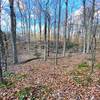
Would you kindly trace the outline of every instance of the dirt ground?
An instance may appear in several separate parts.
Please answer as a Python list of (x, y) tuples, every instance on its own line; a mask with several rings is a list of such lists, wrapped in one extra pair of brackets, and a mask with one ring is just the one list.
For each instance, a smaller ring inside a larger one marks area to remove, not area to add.
[[(0, 88), (0, 100), (100, 100), (100, 85), (99, 85), (94, 81), (88, 86), (83, 86), (79, 84), (78, 84), (73, 80), (71, 75), (70, 73), (75, 69), (77, 65), (88, 60), (90, 57), (91, 56), (79, 53), (73, 53), (64, 58), (59, 58), (58, 61), (58, 65), (55, 65), (54, 63), (54, 59), (48, 59), (46, 62), (42, 59), (40, 59), (34, 60), (24, 64), (14, 65), (10, 66), (8, 70), (13, 73), (17, 75), (15, 76), (13, 76), (9, 79), (13, 81), (14, 85), (9, 88), (5, 87), (4, 88)], [(18, 97), (18, 93), (25, 88), (31, 88), (30, 90), (30, 94), (26, 97), (23, 99), (19, 99)], [(95, 70), (93, 77), (95, 76), (94, 80), (98, 77), (99, 79), (100, 71), (100, 70)], [(97, 54), (97, 62), (100, 63), (100, 55)], [(36, 99), (30, 99), (30, 96), (32, 96)]]

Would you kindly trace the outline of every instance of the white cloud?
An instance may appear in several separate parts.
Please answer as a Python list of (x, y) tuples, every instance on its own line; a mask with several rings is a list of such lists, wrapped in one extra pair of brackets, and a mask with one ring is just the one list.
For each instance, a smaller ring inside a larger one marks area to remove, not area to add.
[(78, 16), (82, 14), (83, 8), (82, 6), (72, 14), (75, 16)]

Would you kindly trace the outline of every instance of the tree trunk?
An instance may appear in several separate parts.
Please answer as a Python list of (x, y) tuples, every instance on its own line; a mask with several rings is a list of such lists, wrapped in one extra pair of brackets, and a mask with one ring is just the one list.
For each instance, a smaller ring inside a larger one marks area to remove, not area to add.
[(39, 25), (40, 37), (40, 42), (41, 40), (41, 30), (42, 32), (41, 27), (41, 13), (40, 11), (39, 21)]
[(95, 63), (96, 56), (95, 58), (96, 54), (95, 55), (96, 51), (96, 36), (95, 38), (96, 34), (96, 31), (94, 25), (93, 21), (94, 22), (95, 6), (95, 0), (93, 0), (92, 6), (92, 10), (91, 23), (90, 22), (91, 26), (91, 29), (90, 30), (92, 34), (91, 43), (91, 50), (92, 60), (92, 64), (91, 68), (92, 66), (91, 73), (92, 74), (94, 69)]
[(45, 21), (44, 34), (44, 59), (46, 62), (47, 56), (47, 16), (45, 11)]
[[(3, 43), (2, 36), (2, 32), (0, 28), (0, 82), (3, 82), (2, 69), (2, 61), (1, 63), (2, 59), (2, 47)], [(0, 14), (0, 16), (1, 16), (1, 15)]]
[(61, 17), (60, 19), (61, 15), (61, 0), (59, 0), (59, 12), (58, 25), (58, 31), (56, 37), (56, 50), (55, 59), (55, 63), (57, 66), (57, 62), (58, 50), (58, 46), (59, 40), (60, 28), (60, 21)]
[(48, 50), (48, 55), (49, 57), (49, 52), (50, 40), (50, 16), (49, 14), (48, 23), (48, 48), (47, 46)]
[(9, 0), (10, 6), (10, 12), (11, 24), (11, 28), (12, 38), (12, 42), (13, 56), (13, 60), (14, 64), (17, 64), (18, 62), (17, 52), (16, 39), (16, 16), (14, 10), (14, 0)]
[(67, 27), (67, 23), (68, 11), (68, 0), (66, 0), (65, 5), (66, 3), (66, 12), (65, 19), (65, 23), (64, 36), (64, 41), (63, 52), (63, 56), (65, 56), (66, 48), (66, 35)]
[(86, 18), (86, 0), (83, 0), (83, 15), (84, 21), (83, 22), (84, 32), (85, 36), (84, 34), (84, 40), (83, 53), (86, 53), (87, 41), (87, 31)]
[[(57, 16), (56, 11), (57, 9), (55, 7), (55, 11), (54, 24), (54, 35), (53, 39), (54, 43), (54, 48), (56, 45), (56, 34), (57, 36), (56, 31), (56, 21), (57, 23), (56, 18)], [(55, 51), (55, 48), (54, 49)]]

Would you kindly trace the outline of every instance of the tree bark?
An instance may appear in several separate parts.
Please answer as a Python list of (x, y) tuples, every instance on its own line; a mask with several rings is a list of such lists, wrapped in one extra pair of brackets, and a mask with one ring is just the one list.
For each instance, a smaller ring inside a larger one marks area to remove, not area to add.
[(16, 64), (18, 63), (17, 51), (16, 40), (16, 16), (14, 10), (14, 0), (9, 0), (10, 6), (10, 12), (11, 24), (11, 28), (12, 38), (12, 42), (13, 56), (13, 63)]
[(58, 21), (58, 31), (56, 37), (56, 48), (55, 61), (56, 66), (57, 65), (57, 61), (58, 53), (58, 47), (59, 39), (60, 29), (60, 25), (61, 17), (60, 19), (61, 15), (61, 0), (59, 0), (59, 14), (58, 18), (59, 16)]
[(2, 55), (1, 57), (2, 53), (2, 46), (3, 42), (2, 37), (1, 24), (1, 0), (0, 1), (0, 82), (3, 82), (2, 69), (2, 65), (1, 61), (2, 57), (1, 59)]
[(47, 54), (47, 16), (45, 11), (45, 21), (44, 34), (44, 59), (46, 62)]
[(39, 21), (39, 25), (40, 37), (40, 42), (41, 40), (41, 31), (42, 33), (41, 26), (41, 12), (40, 10)]
[(92, 5), (92, 10), (91, 23), (90, 23), (91, 25), (91, 29), (90, 30), (92, 35), (91, 42), (91, 49), (92, 61), (92, 65), (91, 68), (92, 66), (91, 73), (92, 74), (94, 69), (96, 57), (94, 56), (96, 56), (95, 52), (96, 54), (96, 31), (94, 25), (94, 21), (95, 7), (95, 0), (91, 1), (93, 2)]
[(64, 31), (64, 41), (63, 52), (63, 56), (65, 56), (66, 48), (66, 37), (67, 25), (68, 12), (68, 0), (66, 0), (65, 5), (66, 3), (66, 11), (65, 20), (65, 24), (64, 28), (65, 26)]

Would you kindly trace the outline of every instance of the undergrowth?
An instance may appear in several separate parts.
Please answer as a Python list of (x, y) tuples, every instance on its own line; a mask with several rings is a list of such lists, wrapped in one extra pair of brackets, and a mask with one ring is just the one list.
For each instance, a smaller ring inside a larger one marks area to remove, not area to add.
[(73, 70), (71, 74), (74, 81), (78, 84), (82, 85), (83, 86), (87, 86), (92, 85), (90, 84), (94, 81), (93, 80), (89, 73), (90, 67), (86, 62), (84, 62), (80, 64), (76, 67), (77, 68)]

